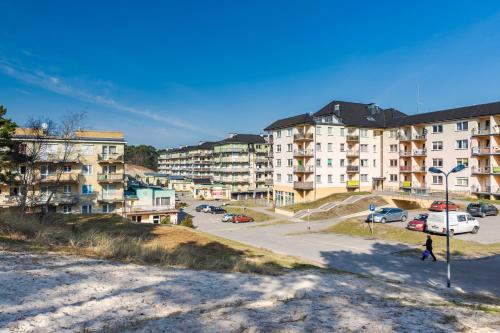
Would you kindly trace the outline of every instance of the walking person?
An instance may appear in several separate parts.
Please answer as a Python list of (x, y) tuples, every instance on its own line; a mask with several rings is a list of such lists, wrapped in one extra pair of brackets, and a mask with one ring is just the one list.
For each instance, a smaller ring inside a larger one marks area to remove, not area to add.
[(421, 260), (423, 261), (430, 255), (431, 257), (432, 255), (433, 261), (437, 261), (437, 260), (433, 252), (433, 241), (431, 237), (431, 235), (427, 235), (427, 239), (425, 244), (421, 246), (425, 246), (426, 248), (427, 256), (425, 252), (424, 253), (422, 256)]

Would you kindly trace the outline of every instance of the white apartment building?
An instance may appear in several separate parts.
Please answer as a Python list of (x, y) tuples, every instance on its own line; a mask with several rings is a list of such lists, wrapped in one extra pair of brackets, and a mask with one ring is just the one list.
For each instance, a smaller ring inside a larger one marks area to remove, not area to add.
[(432, 165), (447, 171), (459, 163), (467, 165), (467, 170), (449, 176), (449, 189), (458, 194), (500, 198), (500, 102), (415, 115), (407, 115), (394, 109), (382, 109), (376, 105), (337, 101), (333, 101), (317, 112), (278, 120), (265, 128), (273, 137), (274, 197), (277, 206), (318, 199), (337, 192), (385, 189), (422, 193), (436, 191), (444, 191), (444, 176), (426, 171)]

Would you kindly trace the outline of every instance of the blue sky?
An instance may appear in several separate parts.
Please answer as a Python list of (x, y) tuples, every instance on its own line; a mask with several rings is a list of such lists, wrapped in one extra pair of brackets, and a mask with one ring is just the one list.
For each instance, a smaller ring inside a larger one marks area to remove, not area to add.
[(333, 99), (377, 103), (383, 107), (394, 107), (406, 113), (416, 113), (417, 84), (420, 88), (421, 111), (428, 111), (500, 100), (500, 1), (422, 1), (410, 3), (403, 1), (344, 2), (326, 1), (49, 1), (0, 1), (2, 27), (0, 31), (0, 103), (8, 108), (9, 116), (22, 125), (32, 116), (59, 117), (67, 112), (87, 111), (86, 128), (107, 130), (123, 130), (130, 144), (144, 143), (164, 147), (221, 139), (231, 132), (257, 133), (274, 120), (299, 113), (314, 112)]

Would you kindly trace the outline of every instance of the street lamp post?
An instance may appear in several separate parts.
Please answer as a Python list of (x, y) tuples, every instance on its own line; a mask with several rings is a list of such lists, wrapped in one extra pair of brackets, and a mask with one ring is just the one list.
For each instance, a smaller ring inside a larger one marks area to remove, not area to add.
[(447, 271), (447, 287), (450, 288), (451, 286), (451, 275), (450, 252), (450, 248), (449, 225), (449, 205), (448, 182), (448, 176), (452, 173), (456, 173), (465, 169), (465, 165), (459, 164), (447, 173), (438, 168), (434, 167), (431, 167), (427, 170), (432, 173), (442, 173), (445, 177), (445, 189), (446, 197), (445, 201), (446, 213), (446, 249)]

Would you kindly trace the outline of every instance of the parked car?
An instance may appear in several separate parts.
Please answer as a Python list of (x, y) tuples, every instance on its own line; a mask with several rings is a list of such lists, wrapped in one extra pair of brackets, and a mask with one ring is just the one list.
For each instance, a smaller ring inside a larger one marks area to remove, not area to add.
[(483, 203), (470, 203), (467, 207), (467, 212), (473, 216), (478, 216), (483, 218), (488, 215), (492, 215), (494, 216), (498, 215), (498, 210), (494, 205)]
[(209, 213), (211, 210), (216, 208), (215, 206), (207, 205), (202, 211), (205, 213)]
[[(445, 201), (434, 201), (429, 209), (431, 211), (436, 211), (441, 212), (446, 210), (446, 205)], [(451, 211), (456, 211), (459, 209), (459, 205), (456, 204), (450, 201), (448, 201), (448, 210)]]
[(222, 222), (232, 222), (233, 218), (236, 215), (231, 213), (226, 213), (222, 218)]
[(225, 214), (226, 212), (227, 211), (220, 207), (215, 207), (211, 206), (210, 210), (208, 212), (212, 214)]
[(392, 208), (382, 208), (372, 214), (370, 214), (367, 217), (366, 222), (372, 222), (372, 216), (373, 214), (373, 222), (378, 222), (383, 223), (397, 221), (402, 221), (402, 222), (406, 221), (408, 214), (405, 210), (398, 208)]
[(198, 212), (201, 212), (205, 210), (208, 206), (209, 208), (209, 205), (203, 204), (198, 206), (194, 209)]
[(422, 214), (418, 214), (413, 220), (409, 221), (407, 225), (407, 229), (412, 230), (426, 232), (427, 230), (427, 223), (426, 223), (428, 216), (428, 214), (424, 213)]
[[(449, 232), (450, 236), (460, 233), (471, 233), (476, 234), (479, 230), (480, 226), (478, 221), (474, 217), (468, 213), (462, 212), (449, 212)], [(446, 212), (441, 212), (439, 213), (433, 213), (429, 214), (427, 221), (427, 228), (428, 232), (439, 234), (446, 234)]]
[(244, 215), (236, 215), (232, 218), (232, 222), (235, 223), (240, 223), (253, 222), (254, 220), (254, 219), (248, 216)]

